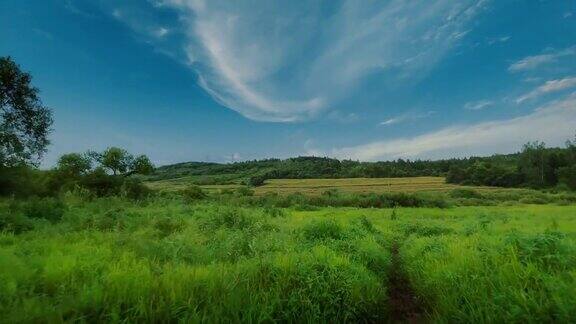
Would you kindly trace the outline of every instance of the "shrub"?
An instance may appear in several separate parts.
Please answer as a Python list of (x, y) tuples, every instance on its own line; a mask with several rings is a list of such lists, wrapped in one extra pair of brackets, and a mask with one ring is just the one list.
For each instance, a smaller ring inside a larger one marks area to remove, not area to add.
[(202, 199), (206, 197), (206, 193), (198, 186), (194, 185), (190, 185), (185, 189), (183, 190), (182, 194), (184, 198), (187, 202), (190, 202)]
[(533, 196), (529, 196), (520, 199), (519, 202), (525, 204), (540, 204), (540, 205), (549, 203), (550, 202), (542, 197)]
[(153, 225), (155, 229), (159, 232), (161, 237), (165, 237), (183, 230), (185, 226), (185, 222), (180, 218), (168, 217), (159, 217), (154, 220)]
[(96, 168), (96, 169), (82, 178), (80, 182), (81, 186), (85, 187), (99, 197), (114, 195), (116, 195), (120, 193), (123, 183), (123, 177), (117, 176), (108, 175), (103, 168)]
[(3, 208), (0, 212), (0, 231), (4, 231), (11, 232), (18, 234), (33, 229), (33, 224), (31, 220), (25, 216), (20, 212), (14, 212)]
[(343, 234), (343, 230), (339, 224), (335, 220), (331, 219), (326, 219), (322, 220), (317, 220), (310, 223), (304, 226), (303, 230), (303, 234), (306, 239), (310, 241), (319, 241), (328, 239), (332, 239), (337, 240), (342, 238)]
[(50, 181), (50, 172), (37, 170), (27, 166), (20, 166), (18, 167), (4, 168), (0, 166), (0, 196), (13, 196), (20, 197), (41, 196), (45, 196), (49, 194), (47, 187), (47, 183)]
[(236, 194), (236, 195), (245, 197), (246, 196), (252, 196), (254, 195), (254, 191), (251, 189), (245, 186), (244, 186), (237, 188), (235, 192)]
[(460, 188), (456, 189), (454, 189), (450, 192), (450, 196), (454, 198), (466, 198), (470, 199), (474, 198), (475, 199), (479, 199), (483, 198), (482, 194), (472, 189)]
[(141, 200), (147, 198), (152, 194), (152, 190), (146, 186), (139, 180), (130, 178), (125, 180), (121, 188), (121, 192), (122, 196), (130, 199), (137, 200)]
[(53, 223), (60, 221), (65, 212), (66, 206), (61, 200), (54, 198), (42, 198), (32, 197), (25, 201), (17, 202), (13, 202), (10, 211), (16, 213), (21, 212), (27, 217), (34, 219), (45, 219)]

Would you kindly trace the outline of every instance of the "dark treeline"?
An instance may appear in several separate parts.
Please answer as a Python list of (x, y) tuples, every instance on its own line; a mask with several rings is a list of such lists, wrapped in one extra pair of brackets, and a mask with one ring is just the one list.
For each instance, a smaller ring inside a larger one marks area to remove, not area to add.
[(546, 148), (543, 142), (527, 143), (519, 153), (486, 157), (474, 157), (458, 159), (430, 160), (409, 160), (399, 159), (394, 161), (372, 162), (363, 162), (348, 160), (340, 160), (323, 157), (301, 157), (285, 159), (268, 159), (224, 164), (195, 162), (184, 163), (160, 167), (150, 179), (155, 180), (175, 178), (186, 176), (201, 176), (200, 184), (220, 183), (231, 182), (241, 178), (249, 185), (256, 186), (262, 185), (268, 179), (344, 178), (365, 177), (369, 178), (388, 177), (441, 176), (447, 177), (447, 182), (468, 185), (482, 185), (504, 187), (520, 187), (543, 188), (560, 187), (564, 189), (576, 189), (576, 140), (566, 142), (565, 148)]

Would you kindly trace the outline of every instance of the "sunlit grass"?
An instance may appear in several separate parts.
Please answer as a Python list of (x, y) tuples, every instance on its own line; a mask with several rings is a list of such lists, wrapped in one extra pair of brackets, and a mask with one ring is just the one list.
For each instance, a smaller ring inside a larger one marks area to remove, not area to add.
[[(393, 242), (399, 243), (402, 266), (424, 306), (428, 320), (443, 322), (529, 322), (572, 321), (576, 315), (573, 297), (576, 293), (576, 208), (572, 206), (530, 205), (481, 207), (369, 209), (324, 207), (313, 211), (219, 205), (207, 201), (190, 204), (176, 198), (154, 198), (137, 204), (115, 197), (88, 201), (67, 195), (64, 215), (58, 223), (33, 218), (32, 228), (17, 234), (5, 231), (0, 234), (0, 313), (4, 322), (115, 321), (202, 321), (217, 322), (242, 321), (255, 322), (283, 320), (297, 322), (386, 321), (389, 315), (387, 283)], [(0, 212), (6, 213), (9, 201), (1, 201)]]

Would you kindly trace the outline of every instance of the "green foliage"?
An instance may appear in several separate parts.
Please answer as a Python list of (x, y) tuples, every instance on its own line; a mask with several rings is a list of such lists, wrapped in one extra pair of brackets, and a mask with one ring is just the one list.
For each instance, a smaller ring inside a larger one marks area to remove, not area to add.
[(450, 191), (450, 196), (454, 198), (471, 198), (482, 199), (483, 197), (481, 193), (472, 189), (452, 189), (454, 190)]
[(61, 220), (66, 210), (65, 204), (60, 200), (56, 198), (49, 198), (51, 197), (43, 198), (32, 197), (24, 201), (14, 201), (10, 208), (12, 213), (21, 213), (25, 216), (32, 219), (45, 219), (54, 223)]
[(0, 209), (0, 232), (11, 232), (17, 234), (34, 229), (34, 223), (20, 211), (12, 210), (14, 209), (5, 207)]
[(341, 227), (337, 222), (332, 219), (325, 219), (312, 222), (306, 225), (303, 229), (303, 234), (306, 239), (312, 241), (320, 241), (329, 239), (336, 240), (343, 238), (343, 231)]
[(7, 168), (0, 168), (0, 196), (14, 196), (18, 197), (43, 196), (50, 194), (48, 184), (51, 178), (51, 174), (25, 165)]
[[(575, 283), (572, 274), (576, 268), (576, 243), (574, 239), (573, 206), (461, 207), (448, 209), (422, 208), (397, 208), (398, 217), (391, 221), (389, 209), (321, 208), (316, 211), (254, 207), (236, 207), (234, 201), (213, 203), (207, 198), (191, 206), (171, 197), (150, 199), (144, 204), (119, 197), (72, 200), (60, 221), (51, 223), (25, 216), (25, 201), (0, 200), (0, 312), (6, 322), (54, 321), (193, 322), (207, 321), (254, 322), (270, 321), (289, 322), (391, 322), (387, 286), (391, 264), (391, 247), (398, 243), (400, 265), (425, 308), (423, 322), (569, 322), (576, 312), (573, 301)], [(17, 213), (5, 214), (9, 209), (18, 209)]]
[(31, 85), (32, 76), (25, 72), (21, 71), (19, 66), (9, 57), (0, 57), (0, 168), (11, 167), (29, 163), (37, 164), (49, 143), (48, 137), (53, 122), (50, 110), (43, 105), (38, 95), (39, 90)]
[(131, 164), (131, 172), (137, 174), (144, 175), (148, 175), (153, 173), (155, 169), (154, 165), (146, 155), (140, 155), (135, 158), (134, 159)]
[(235, 190), (235, 194), (239, 196), (244, 196), (244, 197), (248, 196), (252, 196), (254, 195), (254, 191), (248, 187), (242, 186), (244, 187), (240, 187)]
[(86, 155), (78, 153), (68, 153), (70, 154), (65, 154), (60, 157), (57, 163), (57, 171), (63, 176), (74, 178), (78, 178), (85, 174), (92, 169), (92, 161), (90, 157)]
[(187, 188), (182, 191), (182, 195), (186, 201), (191, 202), (205, 198), (207, 196), (205, 192), (198, 186), (194, 185), (189, 185)]
[(120, 191), (124, 181), (124, 179), (119, 177), (110, 175), (102, 168), (98, 167), (93, 171), (88, 174), (80, 180), (80, 185), (85, 188), (94, 193), (95, 195), (100, 197), (120, 194)]
[(138, 179), (126, 179), (122, 184), (120, 191), (121, 195), (124, 197), (135, 200), (142, 200), (147, 198), (151, 196), (153, 192)]

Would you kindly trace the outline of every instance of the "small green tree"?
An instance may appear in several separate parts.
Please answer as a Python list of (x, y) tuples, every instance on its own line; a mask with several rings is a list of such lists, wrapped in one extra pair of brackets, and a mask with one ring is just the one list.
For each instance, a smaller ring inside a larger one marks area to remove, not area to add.
[(77, 153), (68, 153), (70, 154), (65, 154), (60, 157), (57, 163), (57, 170), (66, 175), (74, 177), (78, 177), (85, 174), (92, 169), (92, 161), (88, 155)]
[(154, 165), (146, 155), (140, 155), (134, 159), (131, 166), (131, 173), (146, 175), (153, 173), (155, 169)]

